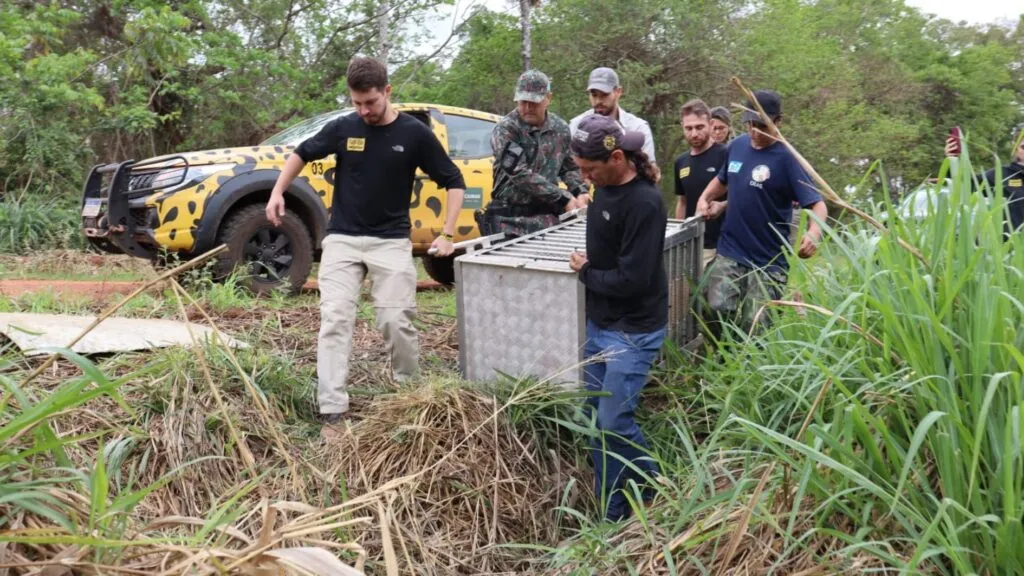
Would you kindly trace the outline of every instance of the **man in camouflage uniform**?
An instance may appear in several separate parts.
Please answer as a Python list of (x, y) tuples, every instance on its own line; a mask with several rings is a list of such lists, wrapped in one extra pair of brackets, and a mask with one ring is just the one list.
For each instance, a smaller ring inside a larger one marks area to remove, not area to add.
[[(551, 84), (547, 76), (538, 70), (530, 70), (520, 75), (515, 92), (516, 108), (499, 122), (492, 133), (491, 144), (494, 156), (492, 200), (483, 211), (478, 211), (476, 217), (483, 236), (503, 232), (508, 239), (532, 233), (558, 223), (558, 215), (585, 205), (587, 190), (578, 167), (572, 158), (570, 148), (571, 135), (568, 124), (556, 115), (547, 111), (551, 100)], [(565, 183), (567, 191), (558, 186), (559, 178)]]

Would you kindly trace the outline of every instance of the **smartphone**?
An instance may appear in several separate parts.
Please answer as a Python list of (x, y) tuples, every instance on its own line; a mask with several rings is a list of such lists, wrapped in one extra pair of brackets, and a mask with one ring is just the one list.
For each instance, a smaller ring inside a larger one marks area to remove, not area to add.
[(962, 134), (961, 130), (959, 126), (954, 126), (950, 131), (949, 137), (954, 140), (955, 146), (953, 153), (958, 156), (961, 152), (961, 138)]

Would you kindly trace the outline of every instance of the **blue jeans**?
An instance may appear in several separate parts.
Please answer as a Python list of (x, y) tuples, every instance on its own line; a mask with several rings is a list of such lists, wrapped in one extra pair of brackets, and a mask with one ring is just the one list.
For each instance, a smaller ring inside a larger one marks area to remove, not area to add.
[[(587, 403), (596, 414), (596, 424), (599, 434), (591, 443), (590, 453), (595, 472), (595, 493), (600, 503), (607, 503), (605, 518), (616, 522), (626, 515), (628, 505), (623, 490), (630, 479), (642, 486), (644, 478), (622, 461), (626, 460), (650, 478), (660, 473), (656, 462), (650, 457), (647, 443), (635, 419), (635, 411), (649, 372), (666, 336), (667, 327), (648, 333), (627, 333), (603, 329), (588, 320), (584, 357), (588, 362), (584, 367), (584, 382), (588, 392), (602, 392), (607, 395), (589, 397)], [(606, 354), (608, 358), (590, 363), (590, 359), (599, 354)]]

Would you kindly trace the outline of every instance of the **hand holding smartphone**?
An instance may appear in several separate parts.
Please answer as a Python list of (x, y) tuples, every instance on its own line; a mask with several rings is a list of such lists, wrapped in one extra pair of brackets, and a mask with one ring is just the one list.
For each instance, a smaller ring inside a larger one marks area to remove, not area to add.
[(948, 156), (959, 156), (962, 148), (961, 144), (962, 132), (959, 126), (954, 126), (950, 131), (949, 137), (947, 140), (946, 152)]

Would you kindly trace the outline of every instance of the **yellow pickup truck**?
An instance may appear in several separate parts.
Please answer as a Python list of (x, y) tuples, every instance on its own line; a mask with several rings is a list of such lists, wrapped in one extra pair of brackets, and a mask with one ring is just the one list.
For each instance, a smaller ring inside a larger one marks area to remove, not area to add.
[[(308, 163), (286, 193), (287, 212), (280, 227), (276, 228), (265, 218), (264, 207), (282, 166), (294, 147), (338, 116), (353, 112), (349, 109), (322, 114), (285, 129), (256, 146), (240, 147), (173, 154), (136, 162), (132, 160), (94, 166), (86, 179), (81, 206), (82, 229), (89, 242), (98, 249), (155, 260), (174, 254), (184, 261), (224, 243), (230, 249), (216, 262), (216, 277), (223, 278), (242, 265), (246, 284), (253, 292), (265, 293), (277, 288), (296, 291), (306, 280), (319, 256), (330, 213), (335, 170), (334, 156)], [(493, 184), (490, 134), (501, 116), (474, 110), (440, 105), (407, 103), (394, 106), (428, 124), (463, 173), (467, 188), (456, 232), (456, 242), (480, 236), (472, 213), (489, 202)], [(426, 271), (436, 281), (450, 285), (454, 278), (452, 257), (437, 258), (426, 253), (443, 226), (445, 193), (422, 173), (417, 174), (411, 200), (410, 219), (414, 255), (421, 257)]]

